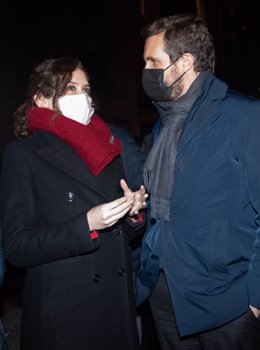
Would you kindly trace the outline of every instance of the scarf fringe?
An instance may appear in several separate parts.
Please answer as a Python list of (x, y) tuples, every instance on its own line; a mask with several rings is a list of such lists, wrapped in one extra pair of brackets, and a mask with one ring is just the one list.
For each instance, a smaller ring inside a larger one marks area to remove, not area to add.
[(153, 196), (151, 196), (151, 201), (153, 204), (151, 208), (151, 214), (152, 218), (157, 219), (161, 219), (168, 222), (170, 221), (170, 198), (165, 198), (157, 196), (156, 198)]

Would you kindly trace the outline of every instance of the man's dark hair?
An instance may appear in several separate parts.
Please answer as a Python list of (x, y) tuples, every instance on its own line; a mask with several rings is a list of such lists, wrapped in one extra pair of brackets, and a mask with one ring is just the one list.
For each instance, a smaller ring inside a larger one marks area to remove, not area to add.
[(143, 38), (146, 39), (151, 36), (159, 34), (164, 32), (164, 42), (165, 52), (169, 55), (171, 62), (182, 56), (185, 53), (189, 53), (193, 55), (195, 59), (194, 67), (195, 71), (200, 71), (207, 70), (214, 71), (215, 63), (215, 52), (213, 39), (206, 26), (202, 18), (193, 14), (181, 14), (167, 17), (163, 17), (148, 25), (143, 29), (142, 34)]

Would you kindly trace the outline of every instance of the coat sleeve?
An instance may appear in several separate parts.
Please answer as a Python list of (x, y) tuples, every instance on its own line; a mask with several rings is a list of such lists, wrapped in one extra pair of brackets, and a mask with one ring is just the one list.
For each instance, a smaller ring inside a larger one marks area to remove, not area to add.
[(6, 258), (13, 266), (26, 267), (44, 263), (77, 255), (94, 250), (99, 243), (99, 239), (93, 240), (91, 239), (85, 211), (76, 216), (59, 223), (44, 225), (39, 216), (39, 210), (37, 210), (37, 202), (34, 189), (36, 180), (32, 175), (30, 171), (30, 163), (26, 161), (23, 153), (16, 143), (11, 143), (5, 148), (2, 165), (0, 189), (1, 193), (0, 198), (0, 210), (4, 249)]
[(5, 263), (5, 259), (3, 250), (2, 241), (2, 231), (0, 226), (0, 286), (2, 285), (4, 277), (4, 275), (6, 268)]
[(122, 160), (127, 183), (130, 188), (135, 191), (138, 190), (143, 183), (143, 167), (145, 160), (145, 156), (140, 147), (131, 135), (126, 131), (114, 125), (110, 125), (110, 128), (114, 135), (119, 138), (121, 144), (122, 150), (121, 156)]
[(248, 188), (250, 199), (256, 213), (256, 217), (255, 220), (258, 227), (257, 227), (252, 249), (252, 256), (248, 272), (248, 282), (249, 304), (260, 309), (260, 103), (255, 101), (250, 104), (250, 105), (246, 114), (246, 120), (249, 125), (244, 128), (242, 132), (246, 135), (246, 142), (242, 145), (243, 153), (243, 167)]
[[(115, 136), (119, 138), (122, 147), (122, 151), (121, 155), (123, 166), (123, 171), (126, 177), (126, 181), (129, 187), (134, 191), (138, 190), (143, 183), (143, 167), (145, 160), (145, 156), (141, 149), (141, 148), (131, 136), (129, 133), (113, 125), (110, 125), (111, 130)], [(142, 218), (137, 222), (133, 222), (130, 218), (126, 218), (123, 227), (125, 233), (127, 234), (131, 248), (131, 257), (132, 269), (133, 271), (137, 270), (140, 264), (140, 258), (141, 240), (146, 228), (146, 210), (143, 210), (139, 219)]]

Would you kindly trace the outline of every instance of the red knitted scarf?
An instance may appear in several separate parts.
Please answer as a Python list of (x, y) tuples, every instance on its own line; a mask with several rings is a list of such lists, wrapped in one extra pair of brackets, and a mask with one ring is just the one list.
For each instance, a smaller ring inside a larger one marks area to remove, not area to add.
[(28, 120), (28, 128), (32, 133), (36, 133), (36, 131), (41, 130), (51, 133), (59, 138), (74, 149), (79, 156), (89, 168), (92, 173), (96, 176), (121, 152), (121, 146), (118, 139), (113, 136), (107, 125), (101, 118), (96, 115), (93, 116), (90, 123), (86, 126), (62, 115), (56, 116), (56, 113), (52, 110), (45, 108), (34, 107), (29, 111)]

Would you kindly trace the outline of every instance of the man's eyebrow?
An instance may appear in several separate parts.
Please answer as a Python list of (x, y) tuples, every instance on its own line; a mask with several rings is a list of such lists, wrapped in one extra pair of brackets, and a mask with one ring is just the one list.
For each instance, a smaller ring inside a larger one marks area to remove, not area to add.
[(157, 60), (159, 59), (153, 56), (146, 56), (148, 57), (144, 57), (144, 60), (159, 61)]

